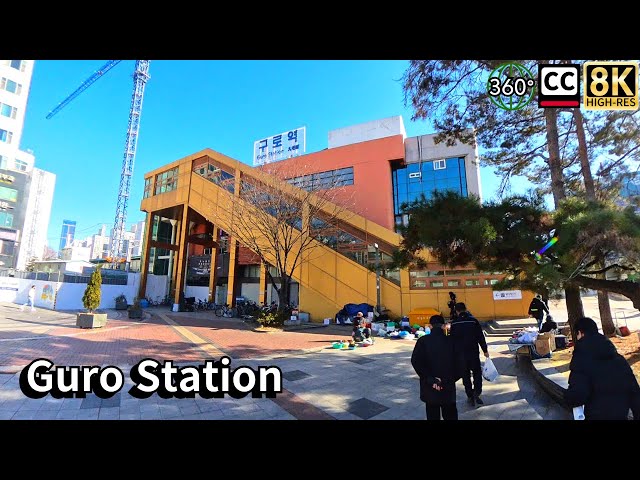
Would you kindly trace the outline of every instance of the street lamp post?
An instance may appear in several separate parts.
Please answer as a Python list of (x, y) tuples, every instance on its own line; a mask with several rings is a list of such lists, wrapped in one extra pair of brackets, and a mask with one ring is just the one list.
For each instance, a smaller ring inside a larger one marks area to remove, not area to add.
[(377, 302), (376, 309), (379, 315), (381, 314), (381, 299), (380, 276), (380, 264), (379, 247), (378, 243), (373, 243), (376, 251), (376, 278)]

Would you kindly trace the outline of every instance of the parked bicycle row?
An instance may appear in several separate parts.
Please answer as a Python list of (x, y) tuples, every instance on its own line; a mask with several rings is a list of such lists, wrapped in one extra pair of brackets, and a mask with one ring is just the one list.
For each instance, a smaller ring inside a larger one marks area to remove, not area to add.
[[(232, 307), (227, 304), (218, 304), (204, 299), (198, 299), (195, 297), (182, 297), (180, 303), (179, 311), (187, 312), (208, 311), (213, 311), (217, 317), (236, 318), (256, 318), (271, 313), (275, 313), (278, 309), (278, 304), (274, 301), (269, 304), (260, 304), (251, 300), (238, 301), (236, 306)], [(172, 307), (174, 303), (172, 296), (166, 296), (163, 300), (158, 297), (154, 300), (150, 298), (145, 299), (149, 306), (167, 306)], [(288, 310), (296, 309), (294, 305), (289, 305)]]

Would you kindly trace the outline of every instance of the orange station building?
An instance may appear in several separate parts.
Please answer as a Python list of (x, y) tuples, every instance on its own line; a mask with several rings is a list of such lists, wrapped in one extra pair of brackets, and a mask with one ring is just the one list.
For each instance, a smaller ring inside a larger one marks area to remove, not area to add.
[[(433, 190), (451, 189), (465, 195), (473, 194), (482, 198), (477, 150), (466, 145), (435, 144), (433, 134), (407, 138), (400, 116), (329, 131), (328, 148), (269, 164), (270, 178), (283, 189), (322, 188), (323, 184), (341, 187), (334, 200), (352, 212), (341, 224), (340, 240), (331, 246), (319, 245), (321, 254), (305, 261), (294, 273), (293, 300), (316, 321), (331, 318), (347, 303), (377, 303), (376, 272), (371, 267), (378, 260), (383, 265), (401, 240), (394, 228), (408, 220), (400, 205), (424, 194), (428, 197)], [(272, 266), (261, 264), (258, 256), (227, 233), (230, 207), (241, 200), (238, 192), (241, 179), (265, 176), (260, 167), (253, 167), (212, 150), (206, 149), (145, 174), (145, 188), (141, 208), (147, 215), (140, 294), (144, 296), (152, 276), (168, 275), (168, 290), (178, 304), (181, 290), (188, 296), (233, 305), (238, 297), (266, 303), (278, 298), (266, 279), (266, 270)], [(448, 315), (449, 292), (453, 291), (478, 319), (525, 317), (533, 294), (525, 291), (494, 292), (491, 286), (503, 277), (497, 272), (481, 272), (473, 267), (449, 269), (431, 260), (425, 270), (380, 270), (380, 303), (395, 317), (407, 315), (416, 308), (432, 307)]]

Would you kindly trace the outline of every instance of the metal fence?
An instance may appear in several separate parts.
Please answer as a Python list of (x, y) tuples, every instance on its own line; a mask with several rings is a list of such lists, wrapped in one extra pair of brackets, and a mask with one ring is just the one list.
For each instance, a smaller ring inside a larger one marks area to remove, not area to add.
[[(66, 274), (62, 272), (56, 272), (52, 273), (44, 272), (29, 272), (6, 269), (0, 269), (0, 276), (5, 277), (9, 277), (20, 278), (30, 280), (38, 280), (52, 282), (79, 283), (88, 283), (91, 277), (90, 275), (82, 275)], [(125, 275), (112, 276), (103, 274), (102, 279), (102, 284), (107, 285), (127, 285), (129, 276)]]

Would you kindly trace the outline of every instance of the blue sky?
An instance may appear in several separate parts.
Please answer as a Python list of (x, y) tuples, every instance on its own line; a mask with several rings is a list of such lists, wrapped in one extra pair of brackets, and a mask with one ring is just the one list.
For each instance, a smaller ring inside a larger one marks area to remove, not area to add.
[[(150, 78), (146, 88), (131, 195), (128, 206), (127, 226), (145, 218), (139, 209), (142, 197), (144, 173), (167, 163), (208, 147), (250, 164), (254, 141), (296, 127), (307, 126), (307, 153), (326, 148), (328, 130), (402, 114), (409, 137), (433, 132), (429, 122), (411, 122), (411, 110), (404, 107), (401, 78), (408, 61), (206, 61), (151, 61)], [(57, 177), (48, 236), (49, 246), (57, 249), (63, 219), (77, 220), (76, 238), (83, 238), (98, 231), (99, 224), (113, 225), (132, 89), (133, 60), (123, 61), (50, 120), (45, 119), (46, 114), (103, 64), (107, 60), (67, 61), (36, 61), (21, 148), (34, 150), (37, 167), (53, 172)], [(498, 183), (490, 168), (481, 168), (483, 195), (486, 200), (495, 194)]]

